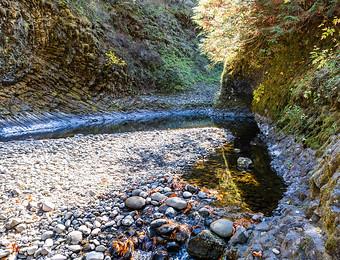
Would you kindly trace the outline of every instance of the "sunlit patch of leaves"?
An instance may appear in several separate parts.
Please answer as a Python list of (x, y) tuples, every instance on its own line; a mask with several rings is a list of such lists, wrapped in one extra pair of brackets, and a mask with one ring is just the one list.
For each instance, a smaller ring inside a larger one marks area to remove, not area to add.
[(115, 253), (119, 256), (121, 257), (130, 255), (134, 252), (135, 248), (134, 241), (130, 238), (128, 238), (124, 240), (116, 240), (112, 242), (112, 248), (114, 252)]

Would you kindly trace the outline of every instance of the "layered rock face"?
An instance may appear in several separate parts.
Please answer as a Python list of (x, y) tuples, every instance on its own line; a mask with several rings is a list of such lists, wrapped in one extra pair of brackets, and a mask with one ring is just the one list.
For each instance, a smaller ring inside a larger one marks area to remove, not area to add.
[(163, 53), (177, 50), (183, 54), (179, 59), (193, 60), (197, 51), (193, 39), (195, 34), (192, 24), (187, 21), (192, 3), (181, 3), (174, 1), (170, 4), (159, 3), (91, 0), (87, 1), (26, 0), (20, 1), (0, 0), (0, 117), (21, 112), (61, 110), (72, 112), (94, 111), (100, 109), (110, 109), (110, 99), (114, 97), (162, 88), (161, 79), (168, 77), (179, 78), (167, 65), (167, 60)]

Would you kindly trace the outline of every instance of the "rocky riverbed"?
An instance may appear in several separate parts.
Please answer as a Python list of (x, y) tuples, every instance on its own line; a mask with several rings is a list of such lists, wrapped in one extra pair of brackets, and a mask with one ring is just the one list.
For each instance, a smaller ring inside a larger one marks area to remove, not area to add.
[[(1, 187), (0, 242), (0, 257), (16, 256), (20, 258), (62, 259), (77, 258), (85, 255), (86, 259), (104, 259), (104, 254), (113, 256), (109, 249), (115, 237), (126, 232), (129, 239), (135, 239), (137, 232), (146, 232), (147, 224), (156, 219), (167, 217), (174, 218), (178, 212), (191, 212), (191, 205), (201, 208), (212, 201), (206, 195), (195, 188), (190, 188), (184, 193), (184, 186), (175, 180), (177, 174), (191, 163), (210, 152), (233, 137), (223, 129), (211, 128), (127, 133), (123, 134), (79, 136), (63, 139), (10, 142), (0, 144), (1, 176), (0, 183)], [(180, 218), (178, 223), (186, 224), (186, 220), (180, 220), (187, 215), (179, 214)], [(202, 214), (210, 214), (210, 209), (206, 208)], [(138, 248), (139, 243), (133, 240), (134, 247)], [(131, 202), (125, 200), (133, 195)], [(195, 214), (199, 215), (198, 211), (194, 210)], [(187, 237), (180, 242), (186, 242)], [(205, 200), (201, 205), (201, 199)]]

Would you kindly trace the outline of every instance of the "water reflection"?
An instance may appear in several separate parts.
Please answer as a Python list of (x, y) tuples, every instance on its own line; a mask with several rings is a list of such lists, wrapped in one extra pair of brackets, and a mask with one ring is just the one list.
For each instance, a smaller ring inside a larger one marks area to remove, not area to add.
[[(281, 178), (277, 176), (270, 166), (270, 158), (266, 146), (259, 140), (256, 137), (259, 131), (255, 122), (242, 120), (236, 121), (231, 125), (226, 122), (214, 122), (220, 127), (225, 127), (232, 131), (236, 138), (233, 143), (227, 144), (203, 160), (197, 162), (191, 170), (185, 177), (186, 180), (192, 183), (208, 189), (214, 192), (218, 199), (216, 205), (232, 207), (238, 210), (249, 210), (255, 212), (261, 212), (266, 215), (270, 215), (285, 191), (285, 186)], [(240, 170), (237, 166), (237, 160), (240, 156), (251, 158), (253, 162), (253, 167), (247, 170)]]

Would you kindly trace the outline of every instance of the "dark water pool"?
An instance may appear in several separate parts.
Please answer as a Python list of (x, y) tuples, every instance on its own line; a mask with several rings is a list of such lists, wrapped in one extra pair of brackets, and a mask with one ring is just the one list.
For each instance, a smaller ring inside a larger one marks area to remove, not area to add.
[[(267, 148), (260, 139), (257, 138), (259, 130), (255, 121), (242, 119), (231, 122), (223, 121), (225, 122), (217, 121), (214, 124), (218, 127), (225, 128), (231, 131), (236, 138), (232, 143), (228, 143), (218, 149), (212, 154), (202, 160), (198, 161), (185, 177), (187, 181), (215, 192), (218, 199), (216, 205), (233, 208), (238, 211), (241, 210), (256, 212), (261, 212), (269, 216), (276, 207), (286, 188), (282, 179), (274, 172), (270, 166), (270, 158)], [(242, 170), (237, 167), (237, 160), (240, 156), (249, 158), (253, 161), (253, 165), (250, 169)]]
[[(266, 215), (270, 215), (273, 209), (275, 209), (285, 190), (284, 184), (281, 178), (277, 176), (270, 166), (270, 158), (266, 147), (257, 137), (259, 130), (255, 121), (249, 114), (238, 114), (222, 111), (208, 110), (191, 110), (156, 112), (138, 112), (126, 114), (101, 115), (75, 118), (71, 117), (47, 118), (46, 123), (30, 121), (20, 125), (4, 125), (0, 130), (0, 141), (7, 141), (31, 139), (45, 139), (69, 137), (80, 134), (97, 134), (153, 130), (210, 127), (217, 127), (229, 130), (236, 137), (232, 143), (227, 143), (203, 160), (197, 162), (184, 176), (187, 181), (215, 192), (218, 199), (217, 204), (223, 206), (233, 206), (237, 208), (257, 212), (262, 212)], [(237, 168), (237, 160), (240, 156), (252, 159), (253, 167), (246, 171), (242, 171)]]

